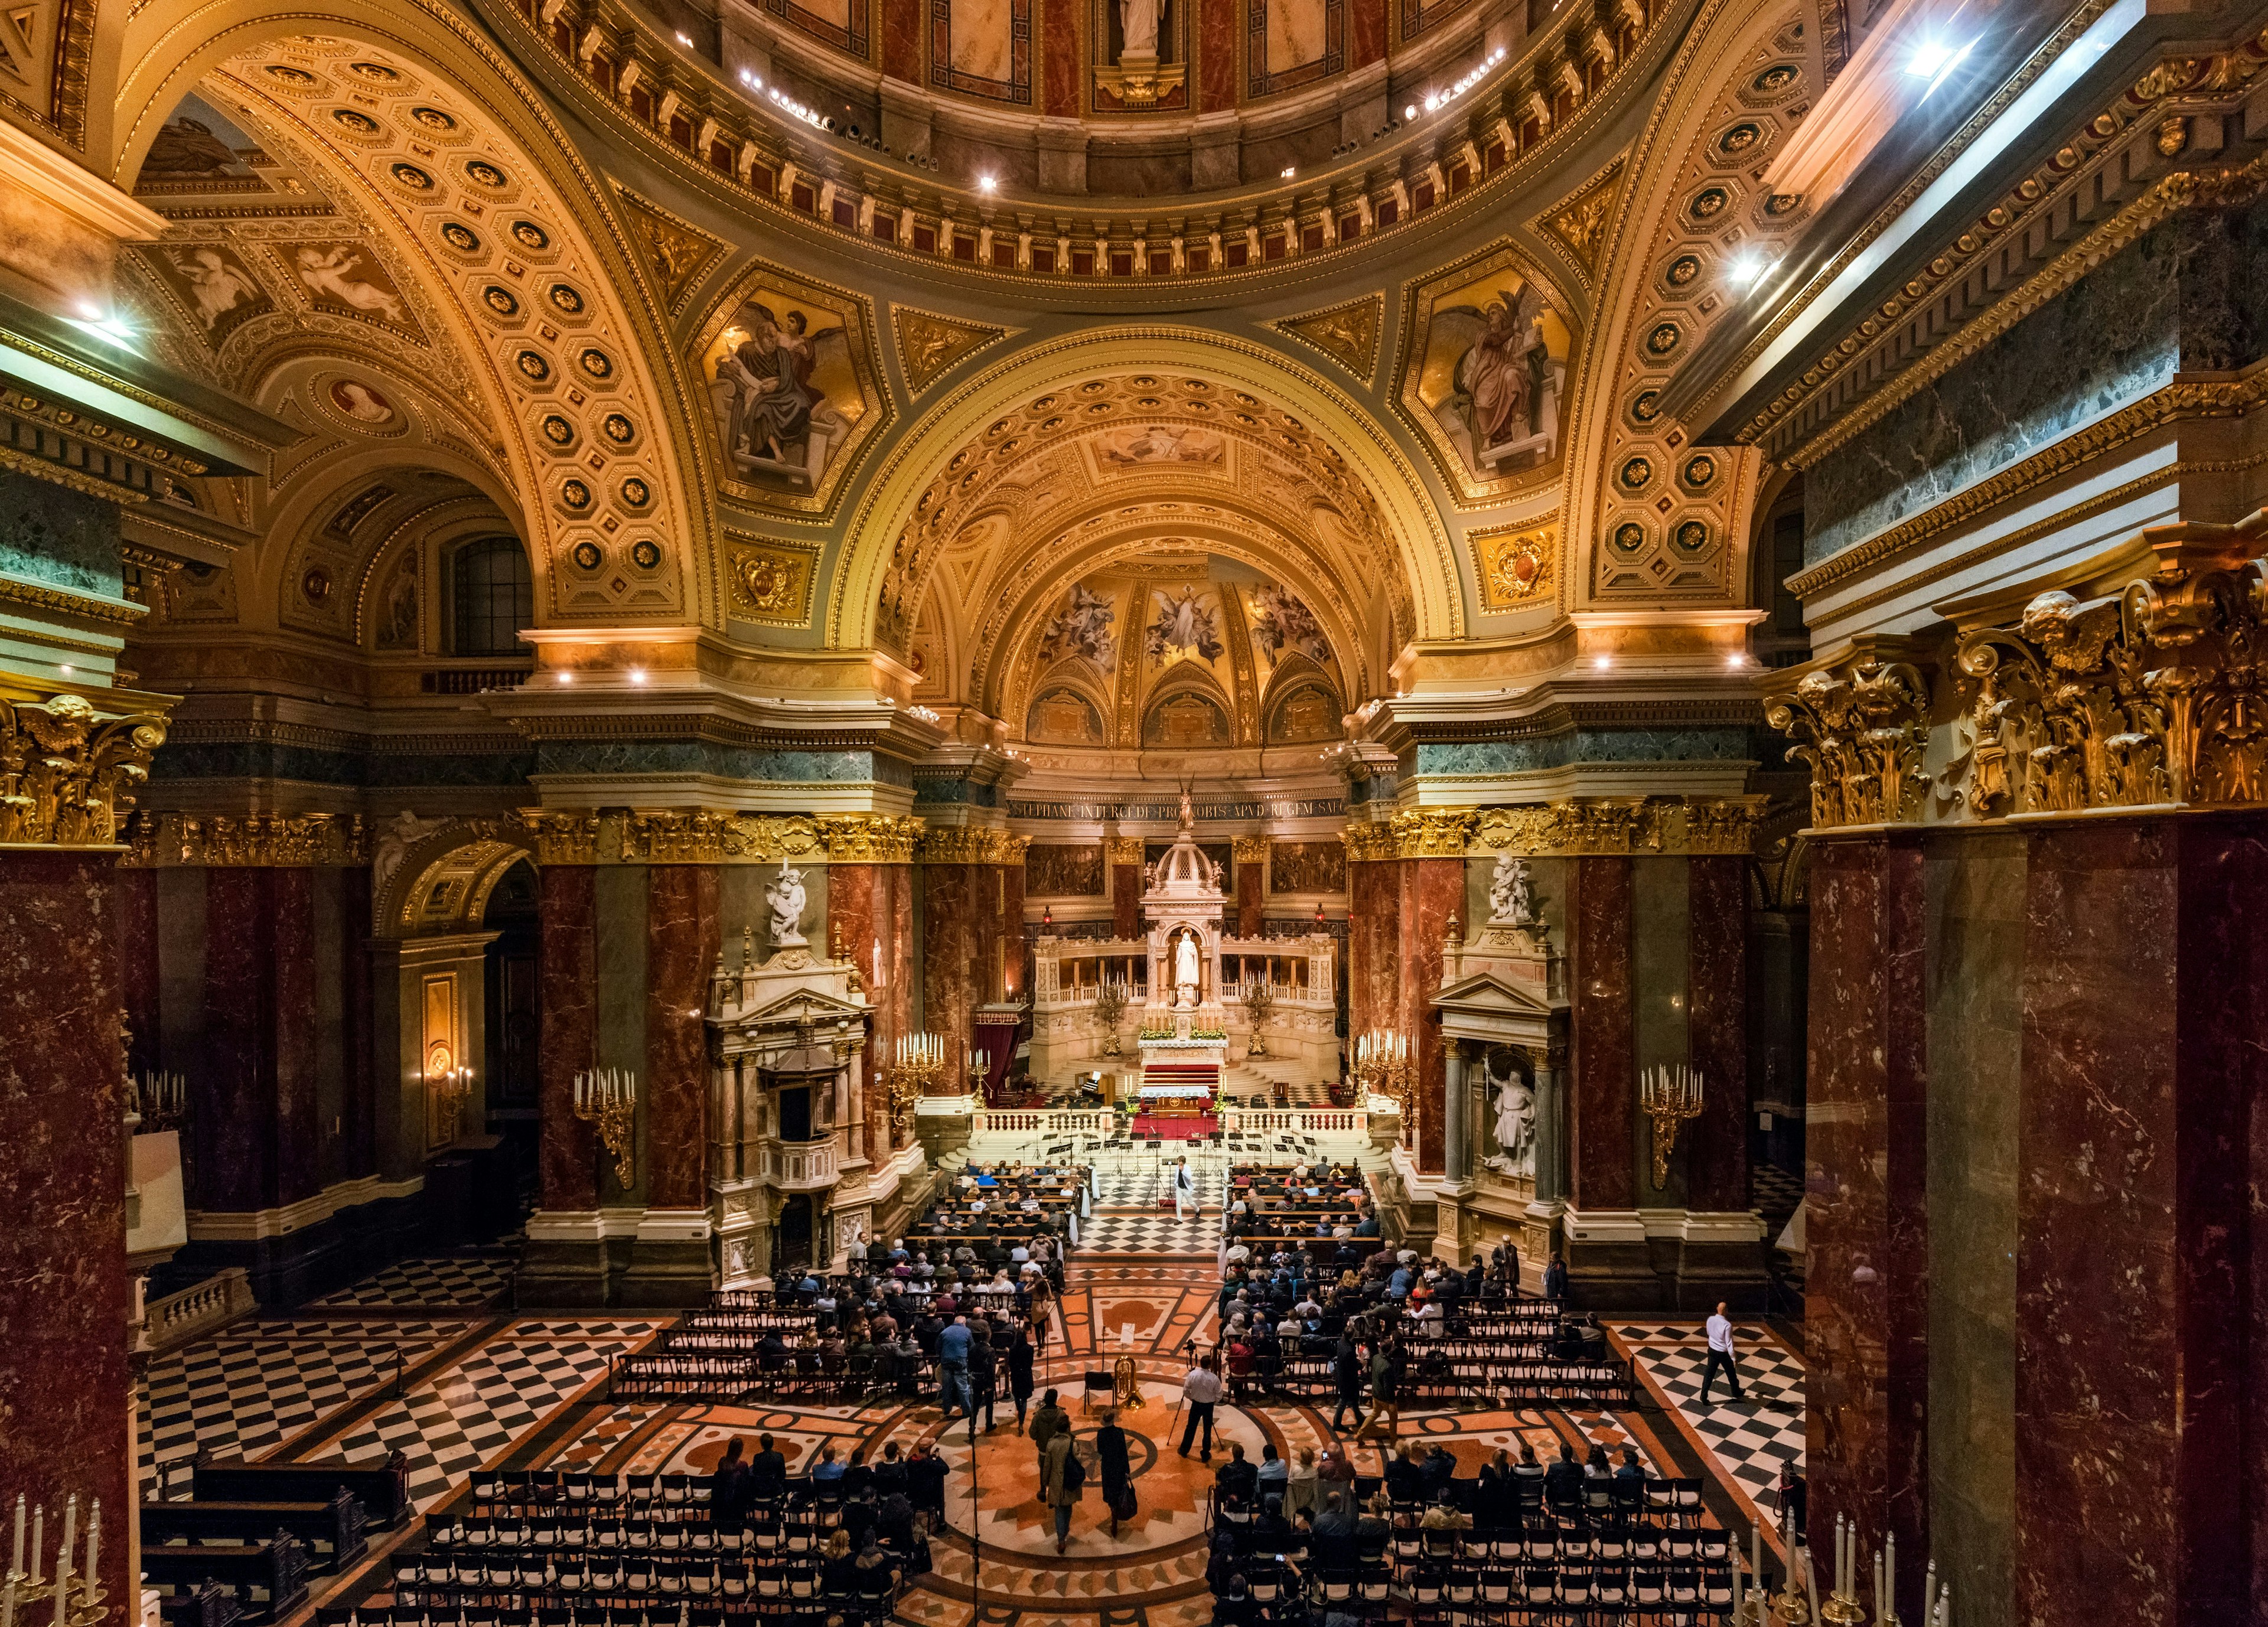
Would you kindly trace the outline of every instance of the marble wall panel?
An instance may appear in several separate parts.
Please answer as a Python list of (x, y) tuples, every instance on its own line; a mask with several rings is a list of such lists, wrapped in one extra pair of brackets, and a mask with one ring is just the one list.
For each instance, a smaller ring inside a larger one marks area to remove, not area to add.
[(1122, 939), (1139, 938), (1143, 932), (1140, 908), (1143, 873), (1141, 866), (1133, 865), (1116, 865), (1110, 867), (1110, 887), (1114, 935)]
[(908, 85), (917, 85), (923, 84), (923, 17), (925, 0), (880, 0), (882, 67), (885, 75)]
[[(2025, 924), (2024, 837), (2001, 834), (1962, 836), (1933, 844), (1926, 865), (1926, 910), (1932, 931), (1926, 973), (1926, 1043), (1930, 1064), (1927, 1120), (1929, 1351), (1928, 1513), (1932, 1557), (1967, 1611), (1984, 1621), (2012, 1620), (2014, 1447), (2014, 1368), (2021, 1000)], [(1901, 1583), (1918, 1587), (1918, 1570)]]
[(933, 863), (918, 867), (922, 922), (922, 1003), (925, 1028), (943, 1038), (952, 1064), (938, 1093), (955, 1094), (968, 1087), (959, 1061), (968, 1049), (973, 1008), (980, 998), (980, 968), (987, 938), (979, 923), (980, 896), (990, 894), (990, 866)]
[(1705, 1082), (1702, 1114), (1685, 1127), (1686, 1202), (1692, 1209), (1721, 1213), (1749, 1208), (1748, 894), (1744, 856), (1695, 856), (1685, 861), (1688, 884), (1687, 932), (1687, 1022), (1689, 1061)]
[(656, 865), (647, 871), (645, 1073), (644, 1093), (647, 1145), (646, 1201), (654, 1209), (700, 1209), (706, 1203), (707, 1108), (709, 1094), (705, 1016), (710, 977), (720, 947), (719, 874), (714, 865)]
[(585, 1212), (598, 1203), (595, 1138), (590, 1128), (573, 1115), (572, 1079), (595, 1065), (597, 1058), (597, 957), (595, 931), (595, 868), (584, 865), (548, 865), (540, 870), (539, 920), (541, 989), (539, 1039), (539, 1167), (543, 1209)]
[(1451, 918), (1462, 917), (1465, 862), (1460, 858), (1402, 860), (1397, 961), (1401, 982), (1399, 1001), (1413, 1053), (1414, 1093), (1418, 1104), (1418, 1164), (1422, 1172), (1435, 1173), (1445, 1168), (1446, 1137), (1445, 1059), (1439, 1017), (1430, 1004), (1440, 988), (1446, 937)]
[[(2038, 830), (2029, 836), (2022, 986), (2022, 1062), (2015, 1352), (2014, 1594), (2017, 1618), (2045, 1627), (2110, 1619), (2199, 1623), (2243, 1620), (2260, 1602), (2250, 1591), (2248, 1518), (2237, 1491), (2259, 1473), (2258, 1441), (2248, 1461), (2244, 1433), (2252, 1141), (2268, 931), (2258, 831), (2204, 821), (2124, 821)], [(2073, 1557), (2083, 1557), (2084, 1587), (2073, 1587)]]
[(311, 871), (245, 867), (206, 869), (202, 1044), (203, 1067), (188, 1071), (196, 1099), (190, 1121), (196, 1155), (192, 1207), (239, 1213), (293, 1204), (319, 1190), (318, 1108), (315, 1094), (314, 927)]
[(1569, 977), (1571, 1036), (1568, 1136), (1570, 1200), (1580, 1210), (1630, 1209), (1638, 1202), (1633, 1167), (1635, 1104), (1631, 929), (1634, 861), (1625, 858), (1594, 857), (1568, 860), (1572, 944)]
[(1197, 0), (1197, 66), (1199, 80), (1199, 111), (1206, 113), (1229, 111), (1236, 107), (1238, 40), (1243, 20), (1243, 0)]
[[(1653, 1069), (1689, 1062), (1688, 1009), (1690, 882), (1683, 858), (1643, 858), (1631, 860), (1631, 1012), (1634, 1078)], [(1691, 1124), (1680, 1125), (1661, 1189), (1652, 1185), (1652, 1121), (1635, 1110), (1631, 1115), (1631, 1153), (1640, 1207), (1687, 1207), (1687, 1170), (1692, 1149)]]
[[(656, 866), (620, 865), (593, 866), (593, 912), (595, 944), (595, 1026), (597, 1065), (646, 1074), (649, 973), (648, 880)], [(647, 1203), (648, 1179), (652, 1167), (650, 1144), (651, 1093), (642, 1093), (636, 1131), (637, 1157), (632, 1183), (627, 1191), (620, 1186), (613, 1159), (600, 1153), (599, 1198), (602, 1205)]]
[(1398, 1026), (1401, 1019), (1399, 959), (1401, 896), (1400, 861), (1351, 863), (1347, 870), (1350, 901), (1348, 957), (1350, 1038)]
[(995, 893), (994, 931), (997, 948), (993, 963), (998, 968), (997, 981), (990, 987), (988, 999), (1028, 998), (1033, 975), (1031, 946), (1023, 923), (1025, 875), (1021, 864), (994, 866), (998, 878)]
[(342, 871), (339, 913), (340, 959), (344, 978), (342, 1005), (343, 1157), (350, 1172), (357, 1175), (378, 1171), (378, 1072), (375, 1066), (374, 958), (370, 946), (373, 928), (372, 875), (367, 867)]
[[(129, 1285), (125, 1266), (123, 1063), (117, 1023), (122, 992), (114, 924), (112, 856), (17, 850), (0, 853), (0, 1142), (9, 1152), (0, 1161), (0, 1506), (11, 1507), (20, 1493), (50, 1506), (69, 1491), (100, 1498), (107, 1510), (131, 1509), (127, 1469), (133, 1391), (126, 1353)], [(113, 1601), (130, 1597), (126, 1542), (114, 1524), (104, 1545), (101, 1581)]]
[(1263, 888), (1265, 865), (1261, 859), (1237, 862), (1233, 867), (1234, 903), (1239, 933), (1248, 936), (1257, 934), (1262, 929), (1265, 909)]
[(116, 902), (114, 932), (120, 949), (122, 999), (129, 1034), (128, 1053), (129, 1070), (136, 1075), (162, 1069), (160, 934), (156, 869), (118, 870), (113, 890)]
[(1082, 35), (1079, 22), (1081, 7), (1067, 0), (1042, 0), (1039, 14), (1041, 36), (1043, 113), (1051, 117), (1076, 118), (1081, 114), (1084, 67)]
[(1388, 0), (1351, 0), (1349, 13), (1350, 40), (1349, 68), (1358, 68), (1382, 59), (1386, 55), (1388, 27)]
[(1856, 1518), (1869, 1543), (1895, 1529), (1903, 1550), (1926, 1552), (1928, 1325), (1922, 853), (1918, 841), (1904, 836), (1822, 843), (1814, 857), (1807, 1122), (1807, 1456), (1811, 1530), (1829, 1530), (1838, 1513)]

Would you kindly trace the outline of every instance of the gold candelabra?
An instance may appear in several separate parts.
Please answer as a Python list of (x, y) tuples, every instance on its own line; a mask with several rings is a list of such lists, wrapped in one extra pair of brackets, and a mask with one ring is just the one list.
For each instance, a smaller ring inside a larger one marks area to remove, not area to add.
[(15, 1505), (13, 1543), (11, 1563), (0, 1583), (0, 1627), (14, 1627), (18, 1609), (26, 1609), (28, 1627), (30, 1607), (51, 1603), (54, 1627), (92, 1627), (107, 1616), (107, 1592), (98, 1582), (101, 1533), (100, 1500), (92, 1499), (85, 1532), (82, 1561), (73, 1550), (79, 1547), (77, 1494), (70, 1495), (65, 1506), (53, 1576), (42, 1575), (45, 1527), (43, 1506), (30, 1510), (30, 1571), (26, 1572), (26, 1498), (20, 1492)]
[(1357, 1080), (1366, 1093), (1394, 1099), (1405, 1131), (1410, 1129), (1412, 1068), (1408, 1034), (1400, 1031), (1374, 1029), (1357, 1037), (1353, 1071)]
[(907, 1135), (917, 1101), (939, 1084), (945, 1076), (945, 1042), (939, 1035), (925, 1033), (899, 1036), (893, 1061), (881, 1071), (887, 1085), (889, 1108), (895, 1136)]
[(452, 1131), (449, 1139), (453, 1140), (464, 1132), (460, 1116), (470, 1095), (473, 1074), (469, 1067), (457, 1066), (427, 1076), (434, 1086), (437, 1115), (446, 1121)]
[(1640, 1078), (1640, 1105), (1652, 1124), (1652, 1184), (1656, 1192), (1666, 1188), (1669, 1159), (1676, 1140), (1678, 1125), (1698, 1115), (1702, 1110), (1703, 1084), (1701, 1074), (1680, 1063), (1648, 1070)]
[(129, 1110), (139, 1115), (141, 1134), (182, 1130), (186, 1123), (186, 1079), (183, 1074), (144, 1071), (140, 1077), (129, 1079)]
[(633, 1070), (608, 1069), (577, 1074), (574, 1079), (574, 1110), (577, 1117), (594, 1125), (601, 1144), (614, 1158), (617, 1183), (626, 1190), (634, 1183), (636, 1169), (635, 1125), (638, 1088), (637, 1076)]

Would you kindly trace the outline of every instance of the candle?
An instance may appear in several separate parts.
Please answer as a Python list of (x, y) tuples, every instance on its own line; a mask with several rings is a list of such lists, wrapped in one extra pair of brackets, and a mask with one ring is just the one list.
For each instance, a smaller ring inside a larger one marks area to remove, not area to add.
[(98, 1497), (92, 1502), (87, 1535), (83, 1591), (89, 1591), (96, 1585), (100, 1537), (100, 1504)]
[(0, 1627), (13, 1627), (16, 1593), (18, 1584), (16, 1573), (11, 1570), (0, 1587)]
[(20, 1575), (24, 1573), (26, 1512), (26, 1498), (25, 1494), (19, 1492), (15, 1507), (13, 1545), (10, 1572), (11, 1575)]
[(1761, 1525), (1761, 1521), (1752, 1524), (1751, 1572), (1754, 1584), (1760, 1591), (1763, 1586)]
[(70, 1572), (71, 1553), (75, 1542), (78, 1513), (78, 1497), (75, 1491), (67, 1499), (58, 1562), (58, 1591), (60, 1594), (62, 1579)]
[(1882, 1594), (1881, 1613), (1886, 1621), (1896, 1622), (1896, 1535), (1892, 1531), (1885, 1535), (1886, 1551), (1882, 1567)]
[(35, 1585), (42, 1579), (43, 1521), (43, 1506), (34, 1506), (33, 1514), (31, 1557), (33, 1568), (30, 1579)]
[(1922, 1627), (1931, 1627), (1938, 1589), (1936, 1568), (1933, 1559), (1926, 1566), (1921, 1617)]
[(1815, 1558), (1807, 1548), (1804, 1557), (1804, 1571), (1810, 1608), (1810, 1618), (1815, 1623), (1822, 1620), (1818, 1594), (1818, 1582)]
[(1881, 1616), (1884, 1596), (1884, 1565), (1882, 1551), (1878, 1549), (1874, 1553), (1873, 1561), (1874, 1575), (1873, 1601), (1874, 1610), (1878, 1619)]

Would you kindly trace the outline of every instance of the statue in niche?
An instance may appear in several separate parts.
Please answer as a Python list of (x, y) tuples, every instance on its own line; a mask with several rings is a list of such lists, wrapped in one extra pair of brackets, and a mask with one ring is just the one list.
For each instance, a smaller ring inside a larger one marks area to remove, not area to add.
[(1533, 1178), (1535, 1160), (1535, 1101), (1530, 1088), (1515, 1073), (1498, 1083), (1495, 1097), (1496, 1121), (1495, 1130), (1499, 1152), (1483, 1160), (1486, 1167), (1508, 1175)]
[(1176, 1004), (1192, 1008), (1198, 1004), (1199, 968), (1198, 944), (1196, 933), (1186, 929), (1175, 938), (1174, 984), (1176, 991)]
[(1498, 858), (1490, 885), (1491, 925), (1521, 925), (1531, 924), (1535, 917), (1533, 891), (1526, 861), (1506, 854)]
[(1118, 0), (1122, 33), (1122, 61), (1128, 56), (1155, 58), (1158, 54), (1158, 42), (1164, 6), (1163, 0)]
[(773, 912), (770, 928), (773, 943), (779, 948), (802, 947), (808, 942), (799, 929), (806, 907), (806, 896), (801, 871), (792, 868), (784, 858), (777, 878), (765, 888), (765, 899)]

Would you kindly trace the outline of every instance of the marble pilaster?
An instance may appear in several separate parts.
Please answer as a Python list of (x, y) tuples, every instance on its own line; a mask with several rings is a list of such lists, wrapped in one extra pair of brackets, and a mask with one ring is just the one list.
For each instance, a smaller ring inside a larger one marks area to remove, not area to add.
[(711, 972), (717, 961), (721, 939), (719, 869), (708, 865), (655, 865), (646, 870), (644, 1060), (641, 1093), (644, 1122), (645, 1208), (618, 1292), (620, 1304), (652, 1307), (701, 1304), (712, 1283), (707, 1206), (709, 1069), (705, 1016)]
[(1568, 860), (1572, 946), (1569, 985), (1572, 1034), (1569, 1102), (1569, 1200), (1583, 1210), (1633, 1210), (1637, 1201), (1631, 1152), (1635, 1094), (1631, 971), (1632, 860), (1613, 856)]
[(539, 869), (540, 1019), (538, 1046), (540, 1209), (532, 1218), (518, 1286), (523, 1304), (561, 1307), (603, 1306), (609, 1299), (608, 1250), (600, 1227), (597, 1161), (601, 1155), (594, 1130), (573, 1114), (573, 1079), (598, 1064), (598, 1014), (595, 869), (590, 865), (551, 864)]
[(1414, 1099), (1418, 1118), (1414, 1150), (1418, 1170), (1428, 1174), (1443, 1173), (1447, 1160), (1445, 1049), (1439, 1018), (1429, 1004), (1441, 984), (1445, 939), (1452, 918), (1461, 917), (1465, 901), (1464, 860), (1457, 858), (1402, 860), (1396, 961), (1400, 981), (1398, 1004), (1410, 1046)]
[(1402, 1012), (1399, 963), (1401, 889), (1400, 861), (1350, 861), (1347, 869), (1349, 893), (1348, 975), (1349, 1030), (1351, 1037), (1396, 1027)]
[(1109, 887), (1111, 897), (1114, 936), (1122, 940), (1139, 939), (1143, 934), (1140, 904), (1143, 889), (1141, 865), (1132, 864), (1112, 864), (1109, 868)]
[(990, 866), (930, 861), (918, 866), (923, 936), (922, 982), (924, 1023), (928, 1031), (943, 1037), (949, 1064), (934, 1093), (956, 1096), (971, 1088), (962, 1061), (969, 1046), (974, 1008), (984, 997), (980, 981), (990, 946)]
[[(0, 852), (0, 1506), (11, 1507), (19, 1492), (53, 1509), (73, 1491), (116, 1512), (132, 1508), (124, 1431), (135, 1401), (127, 1356), (130, 1288), (126, 1265), (124, 1186), (127, 1148), (119, 1025), (122, 990), (114, 914), (114, 858), (109, 852), (22, 850)], [(113, 1601), (133, 1597), (122, 1518), (105, 1545), (102, 1581)]]
[(1719, 1213), (1749, 1208), (1747, 986), (1747, 858), (1742, 855), (1695, 856), (1688, 859), (1688, 1061), (1705, 1082), (1702, 1115), (1685, 1126), (1687, 1208)]

